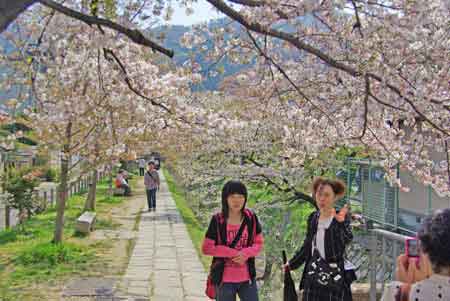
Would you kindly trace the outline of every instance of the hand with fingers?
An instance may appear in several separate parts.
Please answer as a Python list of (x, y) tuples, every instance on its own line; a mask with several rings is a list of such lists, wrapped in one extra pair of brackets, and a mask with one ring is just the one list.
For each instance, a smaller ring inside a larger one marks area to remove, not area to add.
[(237, 256), (233, 257), (232, 260), (233, 262), (238, 264), (241, 265), (245, 263), (246, 259), (243, 253), (241, 251)]
[(340, 223), (344, 222), (347, 214), (349, 210), (347, 203), (339, 212), (340, 213), (336, 213), (336, 211), (333, 207), (332, 212), (332, 216)]
[(421, 254), (419, 262), (414, 258), (410, 258), (404, 254), (401, 254), (397, 259), (397, 265), (396, 276), (397, 280), (402, 282), (411, 284), (416, 282), (421, 281), (429, 277), (432, 273), (432, 269), (431, 264), (429, 260), (425, 254)]

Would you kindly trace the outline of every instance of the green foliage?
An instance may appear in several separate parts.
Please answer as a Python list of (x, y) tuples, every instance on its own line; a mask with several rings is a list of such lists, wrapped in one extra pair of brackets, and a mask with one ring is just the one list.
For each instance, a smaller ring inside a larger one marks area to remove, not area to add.
[(42, 169), (42, 178), (46, 180), (44, 181), (51, 182), (57, 182), (58, 180), (59, 174), (58, 176), (58, 171), (57, 169), (47, 166), (43, 168)]
[(31, 128), (22, 123), (16, 122), (14, 123), (6, 124), (1, 126), (1, 128), (8, 131), (12, 133), (19, 131), (27, 132), (31, 130)]
[(61, 264), (74, 264), (85, 263), (88, 259), (92, 257), (92, 253), (87, 250), (87, 249), (77, 245), (67, 243), (61, 244), (55, 244), (50, 242), (34, 245), (24, 250), (18, 254), (14, 261), (16, 264), (26, 266), (37, 265), (51, 267)]
[(177, 184), (172, 176), (166, 169), (162, 169), (162, 170), (167, 181), (168, 186), (173, 198), (187, 228), (189, 234), (192, 241), (203, 264), (206, 269), (208, 268), (211, 260), (209, 257), (203, 255), (201, 251), (201, 246), (204, 236), (206, 230), (197, 219), (197, 218), (193, 211), (189, 206), (184, 196), (185, 195), (183, 189), (179, 186)]
[(37, 144), (37, 142), (27, 137), (21, 137), (17, 138), (17, 140), (18, 141), (23, 144), (31, 146), (36, 146)]
[(39, 201), (33, 196), (33, 191), (39, 184), (38, 176), (40, 175), (40, 172), (32, 169), (33, 168), (24, 168), (20, 169), (12, 169), (7, 172), (3, 177), (3, 181), (5, 190), (12, 196), (8, 201), (9, 206), (19, 210), (20, 213), (25, 211), (30, 215), (41, 210), (39, 205)]
[(45, 155), (40, 153), (36, 156), (35, 160), (35, 164), (38, 166), (45, 166), (49, 164), (49, 159), (48, 155)]
[[(64, 235), (66, 239), (64, 244), (56, 245), (50, 242), (53, 237), (56, 208), (50, 208), (24, 221), (21, 227), (0, 231), (0, 300), (36, 300), (42, 296), (41, 300), (47, 300), (45, 291), (41, 296), (39, 292), (27, 289), (49, 280), (60, 280), (72, 275), (87, 275), (92, 272), (90, 267), (98, 263), (95, 254), (103, 253), (105, 249), (110, 248), (109, 241), (100, 241), (96, 243), (90, 243), (83, 237), (77, 237), (74, 230), (77, 217), (82, 213), (86, 195), (78, 194), (68, 198), (65, 214)], [(111, 229), (119, 225), (110, 220), (108, 214), (103, 215), (122, 202), (125, 198), (115, 197), (107, 199), (108, 187), (107, 180), (103, 180), (98, 183), (97, 190), (97, 228)], [(131, 185), (135, 185), (135, 181), (131, 181)]]
[(104, 0), (104, 12), (107, 17), (111, 19), (114, 19), (116, 16), (116, 0)]
[(11, 229), (6, 229), (8, 230), (0, 231), (0, 245), (15, 241), (17, 238), (17, 233), (16, 231)]

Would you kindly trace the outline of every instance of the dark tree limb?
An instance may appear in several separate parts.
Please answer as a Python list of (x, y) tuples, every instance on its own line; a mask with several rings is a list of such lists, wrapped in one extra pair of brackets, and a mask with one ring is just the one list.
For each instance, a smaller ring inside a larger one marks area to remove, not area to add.
[[(315, 207), (317, 208), (316, 205), (315, 200), (310, 196), (302, 192), (295, 189), (295, 187), (291, 186), (286, 178), (282, 178), (282, 181), (289, 187), (284, 187), (272, 180), (271, 178), (264, 174), (259, 174), (258, 176), (264, 179), (264, 181), (274, 187), (279, 191), (287, 193), (293, 193), (295, 198), (291, 199), (291, 201), (300, 199), (305, 201), (311, 204)], [(244, 156), (243, 159), (248, 162), (251, 163), (256, 166), (261, 168), (265, 166), (261, 163), (257, 161), (251, 156)]]
[(134, 29), (130, 29), (119, 24), (106, 19), (100, 18), (93, 16), (86, 15), (62, 5), (54, 1), (50, 0), (39, 0), (40, 3), (61, 13), (65, 15), (81, 21), (91, 26), (96, 25), (107, 27), (125, 35), (129, 37), (134, 43), (148, 47), (155, 51), (159, 52), (171, 58), (173, 57), (174, 53), (171, 49), (167, 49), (145, 37), (139, 30)]
[(7, 29), (10, 23), (11, 23), (23, 12), (32, 5), (38, 1), (36, 0), (0, 0), (0, 33)]
[(266, 54), (261, 48), (258, 44), (256, 40), (248, 30), (247, 31), (248, 35), (252, 41), (255, 47), (263, 57), (276, 67), (277, 69), (283, 76), (295, 89), (298, 93), (316, 109), (321, 113), (326, 116), (331, 123), (334, 124), (334, 120), (324, 111), (319, 107), (313, 103), (311, 99), (304, 93), (301, 90), (288, 75), (284, 70), (278, 63), (273, 60), (273, 58)]
[(151, 102), (152, 105), (157, 106), (161, 108), (165, 111), (171, 114), (172, 114), (172, 111), (163, 104), (156, 102), (154, 98), (150, 98), (144, 95), (133, 86), (128, 76), (125, 66), (115, 54), (112, 50), (104, 48), (104, 55), (107, 60), (110, 60), (111, 58), (117, 63), (124, 74), (124, 79), (129, 89), (137, 95), (150, 102)]
[(364, 36), (362, 32), (362, 24), (360, 20), (358, 9), (358, 7), (356, 3), (355, 4), (355, 0), (351, 0), (351, 2), (353, 6), (355, 13), (356, 22), (355, 23), (353, 26), (353, 30), (352, 31), (357, 28), (360, 34), (361, 38), (365, 37)]

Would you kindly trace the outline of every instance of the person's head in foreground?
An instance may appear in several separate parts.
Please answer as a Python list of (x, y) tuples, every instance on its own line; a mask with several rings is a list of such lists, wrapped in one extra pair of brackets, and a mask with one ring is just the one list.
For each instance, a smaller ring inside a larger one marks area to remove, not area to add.
[(435, 214), (426, 218), (418, 234), (418, 238), (420, 242), (421, 250), (424, 258), (430, 262), (433, 273), (442, 274), (450, 277), (450, 208), (442, 210), (438, 210)]
[(419, 231), (417, 237), (419, 241), (420, 257), (409, 257), (405, 254), (400, 255), (397, 259), (397, 265), (396, 278), (402, 285), (396, 285), (397, 290), (394, 293), (392, 298), (383, 298), (383, 301), (394, 300), (404, 301), (419, 300), (450, 300), (450, 208), (436, 211), (433, 215), (426, 218)]

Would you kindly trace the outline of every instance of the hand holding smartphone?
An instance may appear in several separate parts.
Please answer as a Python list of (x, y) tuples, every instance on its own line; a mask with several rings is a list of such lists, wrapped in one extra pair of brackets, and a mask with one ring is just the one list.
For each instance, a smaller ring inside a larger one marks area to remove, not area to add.
[(416, 238), (414, 238), (410, 237), (412, 238), (407, 238), (405, 242), (405, 255), (409, 258), (411, 258), (415, 260), (417, 267), (419, 266), (420, 252), (419, 240)]

